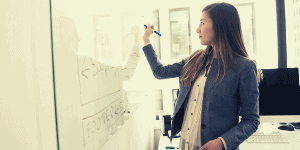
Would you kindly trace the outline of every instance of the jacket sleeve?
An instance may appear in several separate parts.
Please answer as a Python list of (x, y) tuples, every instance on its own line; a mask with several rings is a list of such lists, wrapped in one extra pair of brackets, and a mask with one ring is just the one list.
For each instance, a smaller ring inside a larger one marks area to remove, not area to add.
[(237, 148), (237, 147), (257, 130), (259, 123), (260, 125), (259, 116), (259, 92), (257, 78), (257, 72), (256, 65), (251, 60), (249, 64), (244, 66), (240, 75), (239, 82), (239, 110), (239, 115), (242, 117), (240, 122), (228, 131), (221, 136), (225, 141), (227, 146), (227, 149), (229, 150)]
[(158, 59), (156, 54), (151, 44), (149, 44), (145, 46), (144, 45), (143, 50), (145, 55), (147, 59), (152, 71), (154, 76), (158, 79), (162, 79), (171, 78), (180, 77), (181, 73), (181, 71), (185, 63), (185, 61), (183, 60), (181, 61), (170, 65), (164, 66), (161, 63)]

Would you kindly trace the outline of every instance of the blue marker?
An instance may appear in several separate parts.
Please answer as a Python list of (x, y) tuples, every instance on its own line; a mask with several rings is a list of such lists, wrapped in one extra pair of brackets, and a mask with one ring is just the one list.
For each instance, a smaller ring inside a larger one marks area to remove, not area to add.
[[(158, 32), (156, 31), (155, 31), (153, 32), (157, 34), (160, 36), (162, 35)], [(147, 25), (144, 24), (144, 25), (147, 29)]]

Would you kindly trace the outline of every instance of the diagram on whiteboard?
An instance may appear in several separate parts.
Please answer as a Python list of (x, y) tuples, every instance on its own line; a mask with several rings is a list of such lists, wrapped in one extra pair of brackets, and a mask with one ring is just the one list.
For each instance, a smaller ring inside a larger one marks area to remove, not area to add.
[[(86, 116), (82, 116), (83, 142), (84, 146), (88, 146), (92, 145), (96, 148), (100, 148), (118, 129), (118, 128), (124, 124), (124, 119), (131, 106), (129, 105), (127, 92), (123, 88), (123, 81), (130, 80), (133, 76), (141, 56), (139, 52), (141, 50), (140, 43), (140, 27), (132, 21), (132, 14), (128, 14), (125, 16), (120, 14), (120, 26), (121, 30), (120, 37), (121, 39), (119, 43), (113, 40), (110, 28), (111, 19), (109, 15), (99, 16), (98, 18), (94, 19), (96, 28), (94, 35), (95, 46), (97, 51), (96, 55), (99, 55), (98, 60), (88, 56), (78, 56), (78, 72), (80, 87), (80, 102), (82, 108), (90, 105), (98, 104), (95, 112)], [(115, 58), (113, 50), (117, 49), (112, 44), (117, 44), (122, 45), (120, 51), (120, 57)], [(121, 61), (124, 65), (117, 66), (113, 61)], [(101, 59), (106, 60), (107, 63), (102, 62)], [(107, 62), (112, 62), (112, 65), (111, 65)]]

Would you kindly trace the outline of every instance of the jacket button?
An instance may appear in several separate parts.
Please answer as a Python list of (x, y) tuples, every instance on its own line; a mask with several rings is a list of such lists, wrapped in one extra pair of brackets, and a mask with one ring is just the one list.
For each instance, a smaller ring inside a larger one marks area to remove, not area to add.
[(201, 124), (201, 128), (204, 129), (206, 128), (206, 125), (205, 124)]

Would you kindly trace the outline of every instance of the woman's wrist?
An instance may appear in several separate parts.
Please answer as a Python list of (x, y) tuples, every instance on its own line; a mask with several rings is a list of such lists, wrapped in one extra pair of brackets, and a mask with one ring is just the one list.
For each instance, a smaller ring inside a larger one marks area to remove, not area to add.
[(150, 45), (150, 40), (145, 40), (144, 38), (144, 46), (148, 45), (149, 43)]

